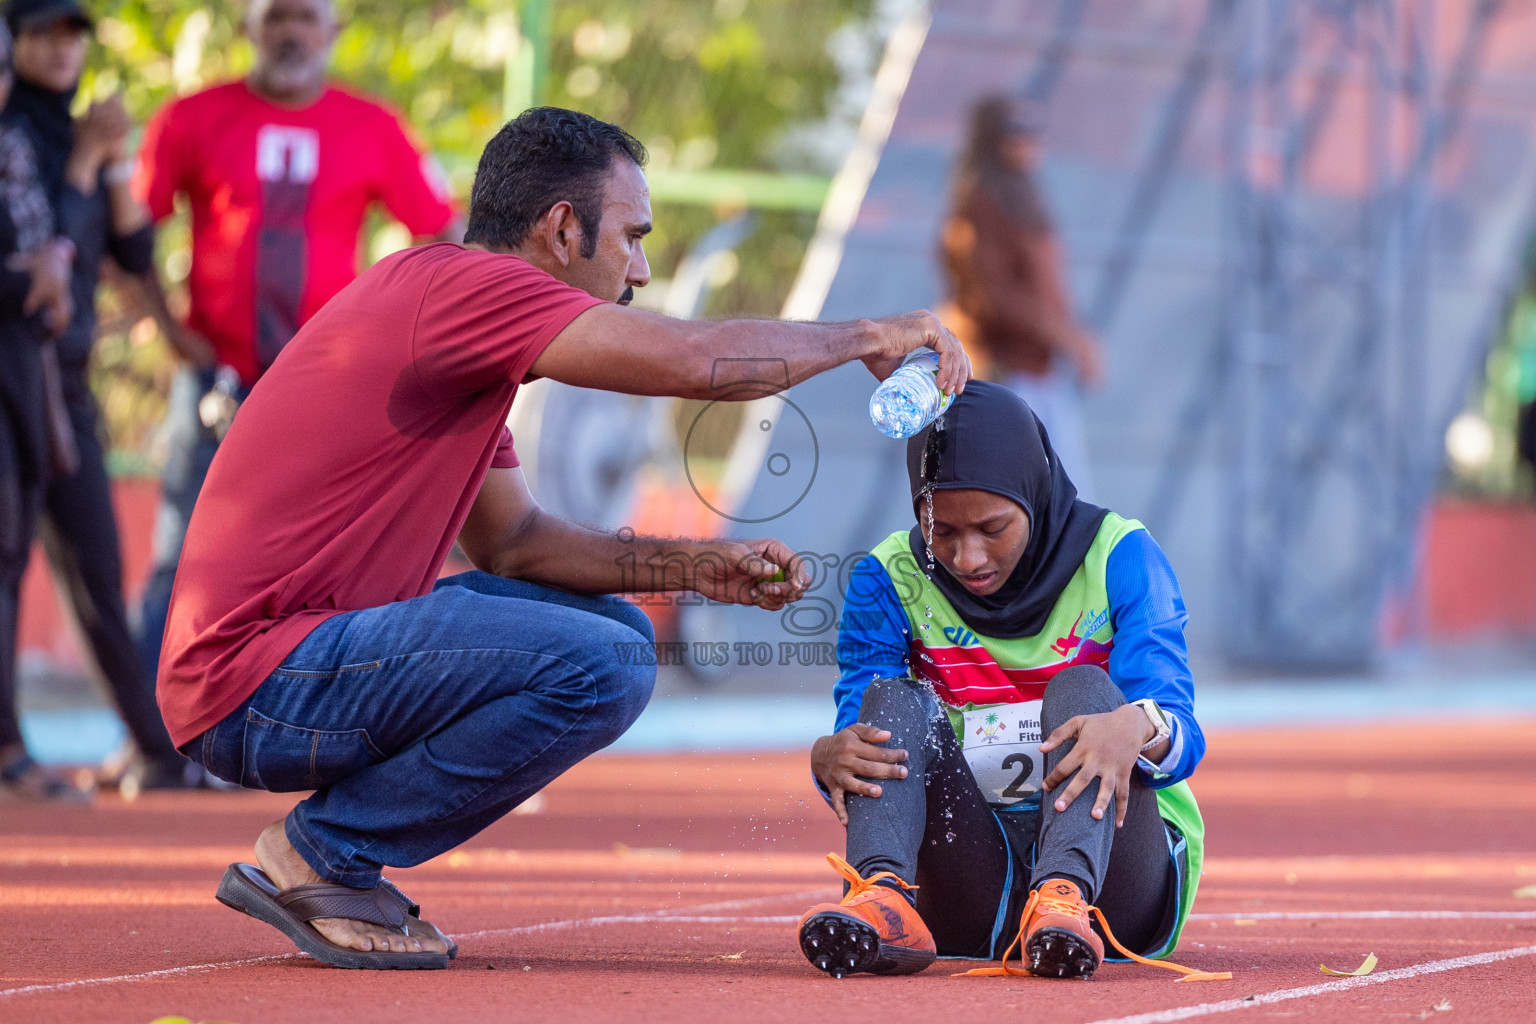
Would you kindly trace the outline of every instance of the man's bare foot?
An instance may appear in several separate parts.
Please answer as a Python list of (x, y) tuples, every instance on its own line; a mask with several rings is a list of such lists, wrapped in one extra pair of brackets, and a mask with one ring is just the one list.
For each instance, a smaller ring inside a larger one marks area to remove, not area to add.
[[(423, 935), (408, 935), (397, 930), (367, 922), (344, 918), (317, 918), (308, 922), (324, 937), (337, 945), (363, 951), (423, 952), (444, 953), (449, 947), (439, 931), (422, 921)], [(298, 884), (325, 882), (296, 851), (286, 837), (284, 821), (280, 819), (264, 829), (255, 843), (255, 854), (259, 866), (279, 889), (285, 889)]]

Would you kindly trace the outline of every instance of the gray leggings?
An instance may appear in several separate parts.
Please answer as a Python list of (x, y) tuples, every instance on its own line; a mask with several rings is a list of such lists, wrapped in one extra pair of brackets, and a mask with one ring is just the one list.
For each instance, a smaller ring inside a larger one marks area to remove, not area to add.
[[(1154, 792), (1133, 778), (1124, 827), (1116, 830), (1113, 798), (1102, 821), (1090, 816), (1097, 787), (1093, 783), (1062, 813), (1046, 798), (1039, 811), (993, 813), (973, 777), (948, 720), (927, 686), (903, 679), (877, 679), (866, 690), (859, 719), (893, 733), (886, 746), (908, 751), (906, 779), (880, 780), (881, 798), (848, 796), (847, 860), (864, 875), (887, 870), (916, 885), (916, 908), (932, 932), (940, 955), (983, 958), (999, 957), (1017, 931), (1019, 915), (1030, 890), (1049, 877), (1070, 879), (1103, 911), (1121, 942), (1138, 953), (1150, 952), (1167, 933), (1177, 909), (1177, 882)], [(1042, 709), (1042, 736), (1048, 734), (1072, 716), (1112, 711), (1126, 700), (1102, 668), (1080, 665), (1057, 674), (1046, 688)], [(1046, 756), (1046, 775), (1073, 748), (1070, 741)]]

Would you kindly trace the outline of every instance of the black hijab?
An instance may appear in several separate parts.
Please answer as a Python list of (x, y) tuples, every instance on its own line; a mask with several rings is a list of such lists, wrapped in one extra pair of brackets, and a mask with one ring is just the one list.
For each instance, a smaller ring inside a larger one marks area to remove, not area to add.
[(56, 204), (63, 188), (65, 168), (74, 144), (74, 127), (70, 109), (76, 90), (72, 88), (63, 92), (48, 90), (16, 75), (5, 113), (18, 119), (28, 132), (35, 152), (39, 179), (51, 202)]
[(1004, 386), (974, 379), (935, 423), (908, 441), (907, 464), (913, 502), (920, 523), (910, 533), (910, 548), (922, 566), (929, 558), (923, 534), (926, 495), (929, 490), (979, 489), (1000, 495), (1023, 507), (1030, 520), (1030, 537), (1018, 564), (999, 590), (987, 596), (973, 594), (936, 561), (933, 582), (970, 627), (983, 635), (1007, 639), (1039, 634), (1062, 591), (1077, 571), (1097, 535), (1107, 510), (1076, 499), (1077, 493), (1050, 444), (1046, 430), (1024, 400)]

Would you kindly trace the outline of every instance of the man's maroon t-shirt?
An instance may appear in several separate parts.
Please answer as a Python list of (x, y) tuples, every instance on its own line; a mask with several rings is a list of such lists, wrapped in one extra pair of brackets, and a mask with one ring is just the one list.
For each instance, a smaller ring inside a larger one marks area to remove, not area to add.
[(158, 679), (159, 703), (174, 741), (184, 746), (245, 701), (317, 625), (334, 614), (406, 600), (429, 592), (491, 465), (517, 465), (505, 423), (518, 385), (547, 344), (578, 315), (601, 300), (558, 281), (516, 257), (439, 244), (406, 250), (379, 262), (323, 307), (289, 343), (243, 405), (213, 462), (189, 525), (168, 619)]

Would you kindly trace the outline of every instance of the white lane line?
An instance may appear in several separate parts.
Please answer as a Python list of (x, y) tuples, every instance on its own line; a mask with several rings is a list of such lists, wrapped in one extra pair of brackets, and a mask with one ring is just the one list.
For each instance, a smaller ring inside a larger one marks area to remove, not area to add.
[(816, 899), (840, 898), (840, 894), (836, 897), (830, 895), (832, 891), (830, 886), (813, 890), (769, 895), (731, 900), (696, 906), (657, 911), (657, 913), (667, 915), (675, 913), (730, 910), (756, 906), (779, 899), (801, 901)]
[[(725, 917), (699, 916), (698, 911), (738, 909), (782, 899), (803, 900), (826, 895), (826, 890), (819, 889), (808, 892), (775, 894), (660, 911), (651, 914), (596, 917), (564, 920), (512, 928), (455, 934), (455, 939), (521, 934), (591, 925), (661, 921), (676, 921), (680, 923), (783, 923), (797, 921), (799, 917)], [(24, 995), (62, 992), (74, 989), (120, 983), (139, 982), (303, 957), (303, 953), (291, 952), (236, 960), (178, 967), (112, 977), (81, 979), (57, 983), (38, 984), (0, 990), (0, 999)]]
[(767, 916), (670, 916), (662, 918), (647, 918), (643, 920), (663, 923), (670, 922), (758, 925), (777, 925), (798, 923), (802, 918), (798, 915), (771, 915)]
[[(698, 912), (739, 909), (783, 899), (801, 901), (827, 896), (827, 890), (820, 889), (807, 892), (778, 894), (720, 902), (671, 910), (662, 910), (647, 914), (614, 915), (598, 917), (565, 919), (537, 924), (454, 934), (454, 939), (467, 939), (525, 934), (596, 925), (627, 923), (643, 923), (683, 919), (682, 915), (698, 916)], [(718, 921), (749, 920), (753, 919), (724, 917), (710, 919)]]
[(1349, 920), (1416, 919), (1521, 920), (1536, 919), (1536, 911), (1470, 911), (1434, 910), (1412, 911), (1379, 910), (1337, 912), (1317, 911), (1236, 913), (1195, 913), (1190, 915), (1189, 920)]
[(590, 918), (561, 920), (531, 925), (454, 935), (454, 939), (499, 937), (564, 930), (579, 927), (620, 924), (671, 923), (754, 924), (784, 924), (798, 922), (799, 916), (686, 916), (657, 913), (638, 915), (616, 915)]
[(1278, 990), (1251, 996), (1095, 1021), (1090, 1024), (1165, 1024), (1197, 1017), (1223, 1013), (1313, 996), (1328, 994), (1536, 954), (1536, 944), (1445, 960), (1428, 962), (1394, 970), (1289, 989)]
[(102, 978), (81, 979), (59, 983), (40, 984), (0, 990), (0, 998), (47, 992), (58, 992), (74, 989), (123, 982), (135, 982), (231, 968), (266, 962), (298, 958), (304, 954), (294, 952), (197, 965), (184, 966), (134, 974)]

